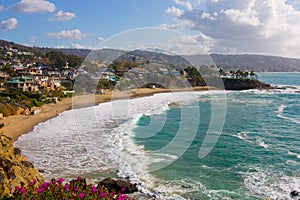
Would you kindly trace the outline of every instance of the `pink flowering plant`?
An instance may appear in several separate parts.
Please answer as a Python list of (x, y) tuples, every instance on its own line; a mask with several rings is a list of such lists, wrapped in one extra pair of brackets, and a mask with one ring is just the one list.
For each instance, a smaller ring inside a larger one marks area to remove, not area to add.
[(0, 196), (0, 200), (6, 200), (10, 199), (19, 200), (58, 200), (56, 199), (65, 200), (71, 199), (86, 200), (127, 200), (132, 199), (125, 194), (121, 194), (126, 190), (122, 188), (122, 192), (111, 191), (107, 188), (103, 187), (98, 187), (91, 184), (87, 184), (85, 179), (83, 179), (79, 176), (76, 180), (72, 180), (67, 182), (62, 178), (56, 179), (52, 179), (51, 182), (45, 182), (37, 187), (34, 179), (27, 188), (23, 186), (16, 186), (14, 193), (10, 196)]

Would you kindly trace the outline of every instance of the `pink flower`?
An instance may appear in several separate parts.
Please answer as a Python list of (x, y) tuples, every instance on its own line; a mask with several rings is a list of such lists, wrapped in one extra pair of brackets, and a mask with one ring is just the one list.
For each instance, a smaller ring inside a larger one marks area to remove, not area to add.
[(93, 193), (97, 192), (97, 190), (96, 186), (92, 186), (92, 192), (95, 192)]
[(52, 184), (50, 182), (46, 182), (41, 185), (44, 189), (46, 189)]
[(37, 188), (37, 193), (39, 194), (43, 192), (43, 188)]
[(84, 193), (80, 193), (79, 196), (81, 199), (85, 197), (86, 195)]
[(77, 180), (80, 181), (81, 179), (80, 175), (79, 177), (78, 175)]
[(21, 188), (19, 186), (15, 186), (15, 191), (19, 191)]
[(126, 189), (123, 187), (121, 191), (123, 194)]
[(76, 192), (79, 191), (79, 188), (74, 188), (75, 193)]
[(30, 182), (30, 186), (32, 186), (36, 183), (36, 179), (34, 179), (34, 180)]
[(100, 195), (101, 199), (102, 198), (106, 196), (106, 193), (105, 192), (101, 192)]
[(57, 182), (57, 180), (56, 179), (52, 179), (51, 181), (53, 184), (54, 186)]
[(28, 193), (27, 192), (26, 188), (22, 187), (21, 189), (21, 193), (24, 194)]
[(127, 198), (127, 196), (126, 195), (122, 195), (120, 196), (119, 196), (118, 200), (126, 200)]
[(66, 184), (64, 187), (64, 188), (67, 192), (69, 189), (69, 184)]
[(65, 179), (64, 178), (60, 178), (58, 181), (60, 185), (62, 182), (64, 182)]

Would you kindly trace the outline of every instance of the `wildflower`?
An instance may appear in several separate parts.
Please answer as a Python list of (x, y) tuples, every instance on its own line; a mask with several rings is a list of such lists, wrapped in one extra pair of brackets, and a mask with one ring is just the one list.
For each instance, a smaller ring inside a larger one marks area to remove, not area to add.
[(127, 198), (127, 196), (126, 195), (122, 195), (120, 196), (119, 196), (118, 200), (126, 200)]
[(101, 199), (102, 198), (106, 197), (106, 193), (105, 192), (101, 192), (100, 195)]
[(69, 184), (66, 184), (64, 187), (64, 188), (67, 192), (69, 189)]
[(79, 199), (80, 197), (81, 199), (85, 197), (86, 195), (84, 193), (80, 193), (79, 195)]
[(46, 182), (41, 185), (42, 187), (42, 188), (46, 189), (52, 184), (50, 182)]
[(15, 186), (15, 191), (19, 191), (21, 188), (19, 186)]
[(43, 188), (37, 188), (37, 193), (39, 194), (43, 192)]
[(121, 193), (124, 193), (126, 189), (124, 187), (121, 189)]
[(73, 189), (75, 192), (79, 191), (79, 188), (75, 188)]
[(24, 194), (28, 193), (27, 192), (26, 188), (24, 187), (21, 188), (21, 193)]
[(92, 192), (95, 192), (93, 193), (97, 192), (97, 190), (96, 186), (92, 186)]
[(58, 181), (60, 185), (62, 182), (64, 182), (65, 179), (64, 178), (60, 178)]
[(57, 180), (56, 179), (52, 179), (51, 181), (53, 184), (54, 186), (57, 182)]
[(79, 175), (77, 179), (79, 182), (81, 179), (81, 177)]
[(30, 182), (30, 186), (32, 186), (36, 183), (36, 179), (34, 179), (34, 180)]

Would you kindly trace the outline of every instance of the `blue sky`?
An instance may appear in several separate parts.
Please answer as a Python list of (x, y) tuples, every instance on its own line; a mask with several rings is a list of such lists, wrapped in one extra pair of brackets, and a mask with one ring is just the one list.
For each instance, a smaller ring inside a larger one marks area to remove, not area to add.
[(179, 31), (187, 35), (176, 41), (178, 47), (191, 41), (201, 43), (209, 53), (215, 53), (236, 54), (245, 53), (275, 55), (291, 57), (300, 57), (300, 3), (296, 0), (150, 0), (88, 0), (84, 1), (79, 0), (0, 0), (0, 38), (2, 39), (32, 46), (78, 48), (95, 48), (99, 42), (121, 32), (136, 28), (155, 27)]

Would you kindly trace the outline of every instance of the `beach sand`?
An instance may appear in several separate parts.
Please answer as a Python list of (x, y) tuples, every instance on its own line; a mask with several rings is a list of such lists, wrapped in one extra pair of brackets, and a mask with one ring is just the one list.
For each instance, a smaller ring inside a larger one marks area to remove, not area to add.
[(1, 129), (5, 135), (10, 137), (15, 140), (23, 134), (25, 134), (33, 130), (34, 126), (38, 124), (54, 117), (67, 110), (97, 105), (100, 103), (118, 99), (124, 99), (141, 97), (148, 96), (159, 93), (165, 93), (187, 91), (203, 91), (209, 89), (206, 87), (194, 87), (196, 88), (182, 89), (167, 89), (157, 88), (153, 89), (143, 88), (138, 89), (124, 92), (116, 91), (118, 92), (105, 92), (105, 94), (89, 95), (84, 95), (78, 96), (71, 98), (65, 98), (61, 101), (57, 103), (46, 104), (41, 107), (41, 111), (34, 115), (16, 115), (7, 117), (1, 120), (4, 125), (5, 126)]

